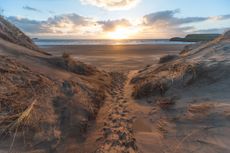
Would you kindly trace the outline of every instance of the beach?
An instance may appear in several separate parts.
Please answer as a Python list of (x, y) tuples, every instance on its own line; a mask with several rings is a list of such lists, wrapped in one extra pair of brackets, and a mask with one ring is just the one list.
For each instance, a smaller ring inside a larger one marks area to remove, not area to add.
[(39, 46), (47, 52), (55, 56), (60, 56), (64, 53), (69, 53), (77, 59), (81, 61), (95, 66), (102, 70), (111, 71), (123, 71), (121, 72), (132, 70), (136, 70), (142, 68), (147, 65), (152, 64), (158, 61), (161, 56), (168, 54), (177, 54), (184, 48), (185, 44), (162, 44), (146, 45), (143, 44), (139, 45), (63, 45), (43, 46)]
[[(212, 41), (193, 43), (174, 42), (172, 43), (168, 40), (151, 40), (145, 39), (137, 41), (129, 40), (123, 44), (116, 43), (118, 39), (105, 41), (112, 44), (103, 44), (105, 40), (92, 40), (73, 40), (67, 39), (63, 40), (51, 39), (44, 41), (50, 45), (40, 45), (9, 22), (0, 16), (0, 120), (0, 153), (18, 152), (23, 153), (123, 153), (188, 153), (192, 152), (201, 153), (230, 153), (230, 146), (230, 94), (230, 55), (230, 30)], [(84, 44), (70, 44), (75, 42)], [(96, 42), (101, 44), (93, 44)]]

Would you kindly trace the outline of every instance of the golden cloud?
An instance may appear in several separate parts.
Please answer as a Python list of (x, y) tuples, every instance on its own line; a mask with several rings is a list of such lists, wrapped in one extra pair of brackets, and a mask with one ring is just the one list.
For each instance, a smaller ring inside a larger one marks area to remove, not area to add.
[(85, 4), (93, 5), (94, 6), (103, 8), (109, 10), (120, 10), (129, 9), (135, 7), (140, 0), (81, 0), (82, 3)]

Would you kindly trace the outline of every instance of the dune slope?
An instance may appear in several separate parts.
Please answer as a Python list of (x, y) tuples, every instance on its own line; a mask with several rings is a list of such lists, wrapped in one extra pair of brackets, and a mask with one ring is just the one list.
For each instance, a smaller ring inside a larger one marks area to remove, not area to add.
[[(187, 51), (184, 50), (179, 58), (171, 61), (160, 64), (156, 64), (139, 71), (131, 81), (133, 88), (132, 96), (139, 101), (147, 101), (149, 109), (146, 114), (147, 118), (146, 124), (152, 130), (146, 131), (136, 130), (136, 136), (139, 148), (144, 152), (199, 152), (201, 153), (205, 152), (218, 153), (216, 152), (226, 153), (230, 151), (229, 142), (230, 135), (229, 134), (230, 126), (229, 118), (230, 106), (229, 102), (230, 98), (229, 94), (230, 90), (230, 72), (229, 68), (230, 64), (230, 32), (226, 32), (224, 35), (214, 40), (207, 43), (198, 45)], [(144, 105), (145, 103), (139, 103)]]
[(0, 16), (0, 38), (1, 38), (7, 41), (23, 46), (29, 49), (31, 49), (35, 51), (42, 52), (44, 54), (48, 54), (44, 52), (35, 45), (31, 39), (27, 36), (18, 28), (6, 20), (5, 21), (4, 17)]
[[(103, 105), (108, 86), (111, 81), (110, 75), (105, 72), (99, 71), (94, 67), (72, 59), (70, 55), (61, 57), (50, 56), (41, 51), (37, 52), (36, 48), (29, 38), (22, 33), (16, 28), (4, 20), (1, 25), (5, 31), (1, 31), (0, 46), (0, 96), (0, 152), (65, 152), (74, 153), (78, 150), (84, 150), (82, 144), (86, 138), (88, 128), (94, 121), (101, 106)], [(24, 42), (14, 42), (21, 40)]]

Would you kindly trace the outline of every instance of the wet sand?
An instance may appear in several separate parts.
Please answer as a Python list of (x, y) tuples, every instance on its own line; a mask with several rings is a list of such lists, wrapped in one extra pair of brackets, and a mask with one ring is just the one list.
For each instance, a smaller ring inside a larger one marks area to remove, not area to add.
[(80, 60), (86, 63), (91, 64), (98, 67), (98, 68), (103, 69), (109, 71), (126, 71), (139, 69), (149, 64), (154, 64), (152, 63), (157, 62), (160, 57), (166, 54), (178, 54), (182, 49), (185, 45), (180, 44), (176, 45), (161, 45), (156, 45), (70, 45), (62, 46), (64, 45), (56, 46), (41, 46), (44, 50), (53, 55), (57, 56), (61, 56), (64, 52), (69, 53), (75, 57), (75, 58)]

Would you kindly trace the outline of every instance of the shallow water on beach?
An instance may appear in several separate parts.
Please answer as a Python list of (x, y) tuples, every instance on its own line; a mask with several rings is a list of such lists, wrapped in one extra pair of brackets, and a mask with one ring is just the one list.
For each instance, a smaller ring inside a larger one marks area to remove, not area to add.
[(191, 42), (184, 42), (174, 41), (170, 41), (167, 39), (133, 39), (115, 40), (95, 39), (94, 40), (90, 39), (53, 39), (36, 39), (32, 40), (38, 45), (40, 46), (53, 45), (139, 45), (143, 44), (147, 45), (160, 44), (191, 44)]

